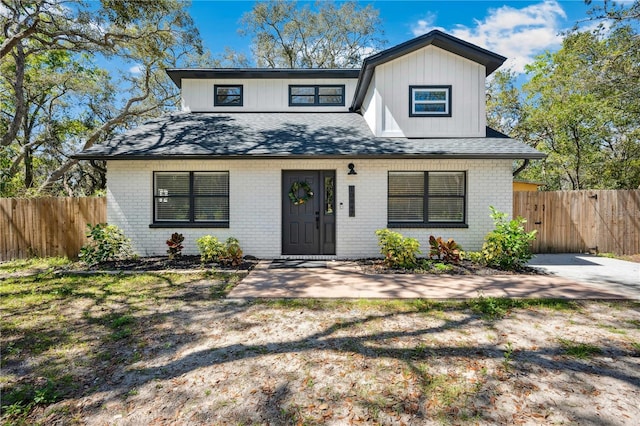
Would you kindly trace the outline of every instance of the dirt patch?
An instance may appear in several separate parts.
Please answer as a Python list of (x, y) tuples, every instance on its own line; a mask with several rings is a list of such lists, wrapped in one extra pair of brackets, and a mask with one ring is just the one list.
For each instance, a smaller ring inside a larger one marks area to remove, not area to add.
[(635, 254), (633, 255), (625, 255), (620, 257), (620, 259), (637, 263), (640, 263), (640, 254)]
[[(140, 276), (38, 277), (8, 279), (1, 284), (3, 368), (2, 372), (3, 420), (48, 424), (127, 425), (150, 424), (307, 424), (312, 425), (379, 424), (399, 425), (448, 424), (637, 424), (640, 412), (640, 304), (636, 302), (513, 301), (480, 297), (467, 302), (274, 300), (233, 303), (220, 298), (233, 283), (214, 275), (145, 274)], [(38, 399), (25, 416), (16, 414), (21, 389), (24, 403)]]

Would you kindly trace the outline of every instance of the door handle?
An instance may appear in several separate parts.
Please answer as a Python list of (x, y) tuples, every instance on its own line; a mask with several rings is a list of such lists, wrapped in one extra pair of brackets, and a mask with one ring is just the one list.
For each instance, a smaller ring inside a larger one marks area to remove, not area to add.
[(320, 230), (319, 229), (320, 215), (320, 212), (318, 211), (315, 212), (316, 229)]

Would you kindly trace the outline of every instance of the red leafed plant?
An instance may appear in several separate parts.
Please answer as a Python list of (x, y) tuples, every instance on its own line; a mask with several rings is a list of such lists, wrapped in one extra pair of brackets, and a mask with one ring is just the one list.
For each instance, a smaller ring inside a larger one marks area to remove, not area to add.
[(429, 257), (449, 263), (459, 263), (461, 259), (460, 255), (461, 251), (461, 246), (451, 238), (445, 241), (440, 237), (436, 238), (430, 235), (429, 240), (430, 248)]
[(181, 252), (184, 247), (181, 243), (184, 241), (184, 236), (179, 233), (173, 233), (170, 239), (167, 240), (166, 243), (169, 247), (167, 251), (170, 261), (176, 257), (181, 257)]

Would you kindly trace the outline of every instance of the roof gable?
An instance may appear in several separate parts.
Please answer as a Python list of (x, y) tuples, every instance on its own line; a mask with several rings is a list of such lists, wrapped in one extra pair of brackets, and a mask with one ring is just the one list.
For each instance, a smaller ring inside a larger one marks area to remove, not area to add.
[(359, 76), (355, 94), (351, 108), (352, 111), (358, 111), (362, 105), (366, 92), (374, 73), (376, 67), (422, 48), (432, 45), (485, 66), (487, 77), (503, 64), (506, 58), (500, 55), (457, 38), (437, 30), (433, 30), (428, 33), (380, 52), (369, 57), (364, 60)]
[(385, 50), (366, 58), (363, 63), (363, 67), (380, 65), (427, 46), (432, 45), (448, 51), (485, 66), (487, 70), (486, 75), (489, 75), (502, 65), (506, 58), (500, 55), (460, 39), (447, 34), (438, 30), (433, 30), (428, 33)]

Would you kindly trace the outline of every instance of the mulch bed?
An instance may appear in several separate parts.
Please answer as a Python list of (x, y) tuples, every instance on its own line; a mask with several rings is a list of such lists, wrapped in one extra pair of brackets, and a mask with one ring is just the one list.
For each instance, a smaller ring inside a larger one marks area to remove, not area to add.
[(394, 269), (387, 267), (382, 259), (365, 259), (357, 261), (364, 273), (371, 274), (420, 274), (473, 275), (519, 275), (523, 274), (528, 275), (547, 275), (547, 273), (539, 269), (530, 267), (524, 267), (514, 271), (502, 270), (481, 265), (467, 260), (463, 260), (457, 264), (447, 264), (446, 271), (439, 270), (433, 266), (429, 268), (409, 269)]
[(184, 255), (171, 260), (166, 256), (140, 257), (136, 259), (129, 259), (101, 262), (88, 268), (92, 270), (143, 271), (176, 270), (194, 270), (211, 269), (227, 271), (248, 271), (254, 268), (258, 264), (258, 259), (251, 257), (245, 257), (242, 263), (236, 266), (218, 264), (220, 263), (210, 262), (202, 263), (199, 255)]
[[(259, 259), (249, 256), (244, 258), (242, 263), (236, 266), (219, 264), (214, 262), (202, 263), (199, 255), (184, 255), (171, 260), (166, 256), (154, 256), (103, 262), (90, 266), (88, 270), (99, 271), (130, 271), (191, 270), (214, 269), (220, 271), (251, 271), (257, 264)], [(443, 274), (452, 275), (496, 275), (515, 274), (542, 275), (547, 274), (543, 271), (529, 266), (513, 271), (507, 271), (480, 265), (468, 260), (463, 260), (457, 264), (447, 264), (446, 270), (440, 270), (434, 267), (414, 269), (393, 269), (386, 266), (382, 259), (376, 258), (356, 260), (365, 274), (434, 274), (439, 275)]]

